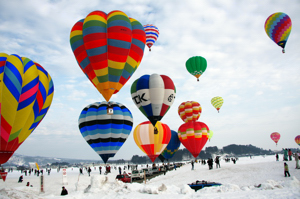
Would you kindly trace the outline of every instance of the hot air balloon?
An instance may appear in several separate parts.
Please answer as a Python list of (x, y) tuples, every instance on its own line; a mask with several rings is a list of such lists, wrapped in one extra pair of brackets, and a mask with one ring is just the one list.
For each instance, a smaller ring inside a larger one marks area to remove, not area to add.
[(200, 56), (196, 56), (189, 58), (186, 62), (186, 68), (190, 74), (191, 74), (197, 78), (197, 81), (199, 81), (199, 77), (204, 73), (207, 67), (207, 63), (206, 59)]
[(132, 99), (141, 112), (145, 115), (154, 126), (156, 125), (156, 122), (161, 120), (175, 100), (176, 91), (175, 86), (172, 80), (168, 76), (164, 75), (153, 74), (151, 75), (144, 75), (138, 79), (132, 84), (131, 89), (131, 93)]
[(171, 131), (171, 138), (168, 144), (161, 154), (164, 158), (168, 160), (169, 159), (171, 159), (178, 150), (180, 146), (181, 143), (178, 137), (178, 133), (176, 131), (172, 130)]
[(179, 139), (181, 142), (194, 157), (197, 158), (197, 157), (206, 143), (208, 139), (208, 133), (209, 129), (207, 125), (205, 123), (197, 121), (191, 121), (186, 123), (185, 123), (179, 127), (178, 131), (178, 135)]
[(218, 113), (220, 109), (223, 104), (223, 98), (218, 96), (216, 97), (215, 97), (211, 99), (211, 104), (217, 109)]
[(272, 40), (279, 46), (283, 48), (282, 51), (284, 54), (285, 50), (285, 46), (291, 31), (292, 25), (292, 24), (291, 20), (287, 14), (281, 12), (277, 12), (269, 16), (266, 21), (264, 26), (267, 34), (270, 38)]
[(197, 121), (201, 115), (202, 109), (199, 103), (194, 101), (189, 101), (181, 103), (179, 107), (178, 108), (178, 113), (180, 117), (184, 122), (193, 121)]
[(208, 133), (208, 138), (210, 142), (210, 138), (211, 139), (213, 135), (213, 131), (209, 130)]
[(146, 41), (146, 35), (143, 26), (136, 20), (128, 17), (124, 12), (115, 10), (107, 14), (101, 11), (95, 11), (90, 13), (86, 18), (79, 21), (72, 28), (70, 36), (70, 44), (77, 61), (81, 69), (92, 83), (103, 96), (108, 102), (112, 95), (118, 92), (133, 74), (139, 65), (143, 57), (144, 49)]
[(270, 135), (271, 139), (276, 143), (276, 146), (280, 138), (280, 134), (277, 132), (275, 132)]
[(295, 137), (295, 141), (300, 147), (300, 135), (299, 135)]
[(158, 38), (159, 34), (159, 31), (157, 27), (151, 24), (146, 24), (148, 25), (144, 25), (144, 29), (146, 34), (146, 45), (148, 46), (149, 50), (150, 52), (151, 50), (152, 45), (154, 45), (154, 44)]
[(79, 128), (82, 135), (86, 141), (102, 159), (106, 163), (110, 157), (114, 157), (114, 156), (121, 147), (126, 140), (130, 133), (132, 129), (133, 123), (133, 118), (131, 112), (123, 104), (116, 102), (105, 102), (96, 102), (85, 107), (82, 111), (79, 118)]
[(54, 91), (53, 83), (51, 77), (45, 69), (40, 65), (25, 57), (21, 57), (17, 55), (8, 55), (4, 53), (0, 53), (0, 111), (1, 119), (0, 126), (1, 124), (0, 133), (0, 164), (6, 163), (9, 159), (18, 148), (35, 129), (45, 116), (51, 104)]
[(169, 127), (165, 124), (160, 122), (157, 122), (155, 126), (157, 130), (157, 133), (154, 133), (154, 128), (152, 124), (148, 121), (146, 121), (136, 126), (133, 136), (136, 144), (144, 153), (148, 155), (152, 162), (154, 162), (157, 157), (161, 154), (168, 144), (171, 138), (171, 131)]

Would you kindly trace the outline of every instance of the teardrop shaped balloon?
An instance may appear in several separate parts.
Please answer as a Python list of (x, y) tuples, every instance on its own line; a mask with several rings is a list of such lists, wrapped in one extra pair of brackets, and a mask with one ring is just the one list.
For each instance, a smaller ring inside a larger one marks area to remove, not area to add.
[(197, 79), (197, 81), (199, 81), (199, 77), (204, 73), (207, 67), (207, 63), (206, 59), (200, 56), (196, 56), (189, 58), (186, 62), (186, 68), (190, 74), (196, 77)]
[(210, 142), (210, 138), (211, 139), (213, 135), (213, 131), (209, 130), (208, 133), (208, 138)]
[(153, 74), (151, 75), (143, 75), (132, 84), (131, 89), (131, 93), (132, 99), (141, 112), (148, 118), (151, 123), (155, 126), (157, 121), (160, 121), (169, 109), (175, 100), (176, 92), (175, 86), (172, 80), (168, 76), (164, 75)]
[(216, 96), (218, 97), (215, 97), (211, 99), (211, 104), (217, 109), (218, 113), (220, 109), (223, 104), (223, 102), (224, 102), (222, 97)]
[(275, 132), (270, 135), (271, 139), (276, 143), (276, 146), (280, 138), (280, 134), (277, 132)]
[(157, 157), (161, 154), (168, 144), (171, 138), (171, 132), (170, 128), (166, 124), (159, 122), (156, 123), (155, 128), (157, 129), (157, 133), (154, 133), (154, 128), (152, 124), (148, 121), (146, 121), (136, 126), (133, 136), (136, 144), (144, 153), (148, 155), (152, 162), (154, 162)]
[(157, 40), (159, 35), (159, 31), (157, 27), (151, 24), (148, 24), (143, 26), (146, 34), (146, 45), (148, 46), (149, 50), (150, 52), (151, 50), (151, 48)]
[(172, 158), (178, 150), (180, 146), (181, 143), (178, 137), (178, 133), (176, 131), (172, 130), (171, 131), (171, 138), (168, 144), (161, 154), (164, 158), (168, 160)]
[(295, 141), (300, 147), (300, 135), (299, 135), (295, 137)]
[(178, 135), (179, 139), (181, 142), (192, 155), (193, 155), (196, 159), (199, 154), (206, 143), (208, 139), (208, 133), (209, 129), (207, 125), (205, 123), (197, 121), (191, 121), (186, 123), (185, 123), (179, 127), (178, 131)]
[(114, 157), (114, 156), (118, 151), (124, 143), (128, 137), (132, 129), (133, 123), (133, 118), (131, 113), (127, 107), (120, 103), (116, 102), (105, 102), (96, 102), (85, 107), (82, 111), (79, 118), (79, 128), (82, 135), (86, 141), (93, 149), (102, 159), (106, 163), (110, 157)]
[(178, 113), (181, 119), (185, 122), (193, 121), (197, 121), (199, 118), (201, 114), (202, 110), (201, 106), (198, 102), (192, 101), (189, 101), (181, 103), (179, 107), (178, 108)]
[(15, 54), (11, 55), (8, 55), (4, 53), (0, 53), (0, 113), (1, 117), (0, 126), (0, 164), (6, 163), (9, 159), (18, 148), (35, 129), (45, 116), (51, 104), (53, 98), (54, 88), (51, 77), (45, 69), (40, 65), (25, 57), (21, 57)]
[(285, 51), (284, 49), (290, 34), (292, 26), (292, 22), (290, 18), (287, 14), (280, 12), (276, 12), (278, 13), (274, 13), (268, 17), (265, 23), (264, 27), (267, 34), (270, 38), (272, 40), (279, 46), (283, 48), (282, 50), (283, 54)]
[(146, 35), (143, 27), (137, 20), (130, 18), (122, 11), (115, 10), (107, 14), (101, 11), (92, 11), (86, 18), (79, 21), (72, 28), (70, 36), (70, 44), (76, 59), (81, 69), (92, 83), (108, 102), (111, 96), (119, 91), (132, 75), (138, 67), (143, 57), (144, 49), (146, 41)]

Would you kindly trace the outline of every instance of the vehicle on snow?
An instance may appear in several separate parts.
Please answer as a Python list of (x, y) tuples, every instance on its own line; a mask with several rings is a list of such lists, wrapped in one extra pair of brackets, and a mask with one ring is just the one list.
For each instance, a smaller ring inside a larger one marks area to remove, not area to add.
[(118, 175), (117, 174), (116, 179), (121, 181), (125, 183), (130, 183), (131, 181), (131, 176), (127, 175), (129, 174), (123, 173), (125, 174)]
[(143, 168), (142, 170), (144, 173), (144, 170), (147, 177), (153, 175), (153, 173), (151, 169), (152, 168)]
[(142, 170), (133, 170), (132, 173), (131, 178), (132, 176), (132, 180), (139, 179), (145, 178), (144, 177), (144, 171)]
[(157, 167), (152, 167), (152, 173), (154, 174), (158, 174), (159, 172), (159, 168)]

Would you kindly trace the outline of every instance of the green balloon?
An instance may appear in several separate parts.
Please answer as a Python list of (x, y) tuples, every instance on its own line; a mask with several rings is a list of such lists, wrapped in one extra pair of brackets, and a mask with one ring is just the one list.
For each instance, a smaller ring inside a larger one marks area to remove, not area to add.
[(199, 81), (199, 77), (204, 73), (207, 67), (207, 63), (206, 59), (200, 56), (196, 56), (189, 58), (186, 62), (186, 68), (190, 74), (191, 74), (197, 78), (197, 81)]

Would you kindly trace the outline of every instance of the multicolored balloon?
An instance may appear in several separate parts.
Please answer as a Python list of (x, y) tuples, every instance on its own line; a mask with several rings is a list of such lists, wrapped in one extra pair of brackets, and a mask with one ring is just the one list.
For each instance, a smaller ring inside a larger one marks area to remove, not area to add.
[(159, 34), (159, 31), (157, 27), (151, 24), (146, 24), (148, 25), (144, 25), (144, 29), (146, 34), (146, 45), (148, 46), (149, 50), (150, 52), (151, 50), (152, 45), (154, 45), (154, 44), (158, 38)]
[(295, 141), (300, 147), (300, 135), (299, 135), (295, 137)]
[(280, 138), (280, 134), (277, 132), (275, 132), (270, 135), (271, 139), (276, 143), (276, 146)]
[(157, 157), (161, 154), (168, 144), (171, 138), (171, 131), (168, 125), (158, 122), (156, 123), (155, 128), (157, 129), (157, 133), (154, 133), (154, 128), (152, 124), (148, 121), (146, 121), (136, 126), (133, 136), (136, 144), (144, 153), (148, 155), (148, 156), (153, 163)]
[(267, 34), (270, 38), (272, 40), (279, 46), (283, 48), (282, 51), (284, 54), (285, 50), (286, 49), (284, 49), (290, 34), (292, 26), (292, 22), (290, 18), (287, 14), (281, 12), (277, 12), (269, 16), (266, 21), (264, 26)]
[(200, 56), (196, 56), (189, 58), (186, 62), (186, 68), (190, 74), (191, 74), (197, 78), (197, 81), (199, 81), (199, 77), (204, 73), (207, 67), (207, 63), (206, 59)]
[(198, 102), (192, 101), (189, 101), (181, 103), (179, 107), (178, 108), (178, 113), (181, 119), (185, 122), (193, 121), (197, 121), (199, 118), (201, 114), (202, 110), (201, 106)]
[(4, 53), (0, 53), (0, 113), (1, 117), (0, 126), (0, 164), (6, 163), (9, 159), (18, 148), (36, 128), (45, 116), (51, 104), (53, 98), (54, 88), (53, 82), (50, 75), (48, 73), (42, 66), (25, 57), (21, 57), (15, 54), (11, 55), (8, 55)]
[[(106, 163), (111, 156), (112, 158), (116, 154), (128, 137), (132, 129), (133, 123), (133, 118), (131, 113), (129, 109), (122, 104), (117, 102), (105, 102), (96, 102), (85, 107), (82, 111), (79, 118), (79, 128), (82, 135), (86, 141), (93, 149), (102, 159)], [(107, 109), (112, 109), (112, 112), (111, 112)]]
[(216, 96), (218, 97), (215, 97), (211, 99), (211, 104), (217, 109), (218, 113), (220, 109), (223, 104), (223, 102), (224, 102), (222, 97)]
[(132, 99), (141, 112), (148, 118), (151, 123), (155, 126), (157, 121), (160, 121), (169, 109), (175, 100), (176, 92), (175, 86), (172, 80), (168, 76), (164, 75), (153, 74), (151, 75), (143, 75), (132, 84), (131, 89), (131, 93)]
[(168, 160), (172, 158), (178, 150), (180, 146), (181, 143), (178, 137), (178, 133), (176, 131), (172, 130), (171, 131), (171, 138), (168, 144), (161, 154), (164, 158)]
[(70, 42), (72, 50), (81, 69), (92, 83), (108, 102), (111, 96), (119, 91), (132, 75), (138, 67), (143, 57), (144, 49), (146, 41), (146, 35), (143, 27), (137, 20), (130, 18), (122, 11), (115, 10), (107, 14), (101, 11), (92, 11), (86, 18), (79, 21), (72, 28), (70, 36)]
[(205, 123), (197, 121), (191, 121), (186, 123), (185, 123), (179, 127), (178, 131), (178, 135), (179, 139), (181, 142), (194, 157), (197, 158), (197, 157), (206, 143), (208, 139), (208, 133), (209, 129), (207, 125)]

